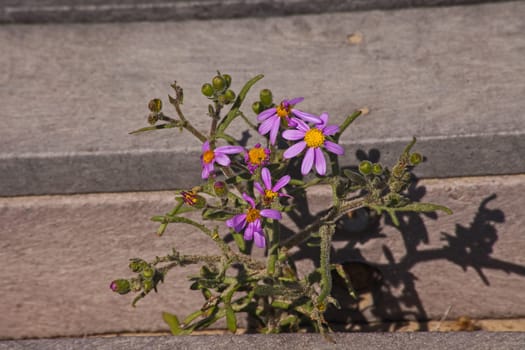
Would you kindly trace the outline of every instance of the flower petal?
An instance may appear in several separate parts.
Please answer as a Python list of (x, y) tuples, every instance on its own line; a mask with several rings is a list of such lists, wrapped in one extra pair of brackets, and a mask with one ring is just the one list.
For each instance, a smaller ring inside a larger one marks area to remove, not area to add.
[(316, 124), (317, 124), (321, 123), (321, 119), (318, 117), (312, 114), (295, 109), (292, 109), (292, 113), (296, 116), (302, 119), (302, 120)]
[(261, 232), (256, 232), (254, 237), (255, 245), (260, 248), (265, 248), (266, 244), (265, 243), (265, 237), (263, 233)]
[(326, 173), (326, 160), (322, 151), (321, 148), (316, 148), (314, 149), (315, 155), (315, 162), (316, 170), (319, 175), (324, 176)]
[(259, 126), (258, 131), (261, 135), (264, 135), (268, 133), (271, 129), (274, 123), (279, 123), (279, 118), (280, 117), (276, 116), (266, 120)]
[(238, 146), (229, 145), (225, 146), (221, 146), (216, 148), (215, 151), (216, 155), (219, 151), (219, 153), (230, 154), (235, 154), (240, 153), (244, 151), (244, 149), (242, 146)]
[(246, 202), (247, 202), (252, 206), (250, 207), (255, 207), (255, 202), (253, 198), (249, 196), (245, 193), (243, 193), (242, 196)]
[(261, 177), (265, 186), (266, 189), (271, 189), (272, 185), (271, 179), (271, 175), (270, 171), (266, 168), (263, 168), (261, 172)]
[(305, 132), (300, 130), (295, 130), (291, 129), (293, 130), (285, 130), (282, 134), (283, 138), (287, 140), (294, 141), (300, 140), (304, 138), (305, 134)]
[(202, 146), (202, 152), (204, 153), (206, 151), (210, 150), (210, 146), (209, 141), (205, 141)]
[(320, 128), (322, 128), (326, 126), (328, 122), (329, 117), (328, 113), (324, 112), (319, 116), (319, 117), (321, 125), (320, 124)]
[(231, 162), (229, 157), (223, 153), (215, 152), (215, 161), (219, 164), (223, 166), (229, 166)]
[(279, 117), (276, 122), (272, 124), (272, 126), (270, 132), (270, 138), (269, 136), (270, 142), (273, 146), (274, 145), (276, 141), (277, 136), (280, 126), (280, 122)]
[(291, 179), (292, 178), (288, 175), (286, 175), (282, 177), (277, 181), (277, 183), (270, 189), (275, 192), (279, 191), (282, 187), (283, 187), (287, 185)]
[(303, 151), (306, 146), (306, 142), (305, 141), (301, 141), (297, 143), (288, 148), (283, 154), (283, 157), (287, 159), (293, 158)]
[(309, 173), (312, 168), (314, 161), (315, 156), (314, 149), (312, 148), (308, 148), (304, 157), (301, 167), (301, 171), (302, 175), (305, 175)]
[(304, 99), (304, 97), (296, 97), (298, 98), (294, 98), (290, 100), (286, 100), (284, 101), (290, 104), (290, 105), (294, 105), (299, 103), (303, 101)]
[(260, 194), (264, 195), (265, 192), (264, 189), (261, 184), (257, 183), (259, 182), (254, 182), (254, 186)]
[(201, 178), (203, 179), (207, 179), (208, 178), (210, 173), (207, 167), (205, 166), (203, 166), (201, 174)]
[(330, 136), (336, 134), (339, 130), (339, 126), (335, 125), (327, 125), (323, 130), (323, 134), (326, 136)]
[(282, 215), (281, 214), (278, 210), (272, 209), (263, 209), (260, 211), (260, 215), (264, 217), (273, 219), (278, 220), (282, 219)]
[(325, 140), (324, 145), (325, 149), (335, 154), (339, 155), (343, 155), (344, 153), (344, 148), (341, 146), (331, 141), (327, 140)]
[(261, 122), (267, 119), (276, 113), (276, 109), (275, 107), (266, 110), (262, 112), (257, 116), (257, 120), (260, 122)]
[(248, 224), (244, 232), (244, 239), (247, 240), (251, 240), (253, 239), (254, 229), (254, 222), (252, 222)]
[(226, 223), (227, 227), (233, 228), (236, 232), (240, 232), (244, 227), (246, 224), (246, 219), (247, 215), (245, 214), (239, 214), (232, 217), (233, 218), (227, 220)]
[(297, 124), (296, 128), (306, 133), (306, 132), (310, 130), (310, 128), (305, 122), (300, 119), (294, 118), (294, 120)]

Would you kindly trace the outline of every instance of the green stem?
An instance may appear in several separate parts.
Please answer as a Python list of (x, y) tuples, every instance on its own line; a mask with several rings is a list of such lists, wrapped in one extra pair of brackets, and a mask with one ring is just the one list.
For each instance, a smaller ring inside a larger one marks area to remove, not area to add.
[(339, 131), (335, 136), (334, 134), (334, 139), (337, 143), (338, 142), (340, 137), (344, 131), (348, 128), (353, 121), (362, 114), (362, 111), (361, 110), (357, 110), (345, 119), (345, 120), (340, 126)]
[[(172, 211), (167, 214), (167, 216), (175, 216), (182, 206), (184, 202), (181, 200), (175, 207)], [(163, 222), (159, 227), (157, 231), (157, 235), (160, 236), (162, 236), (166, 229), (168, 225), (168, 222)]]
[(318, 297), (317, 301), (318, 307), (324, 310), (326, 306), (325, 301), (330, 294), (332, 287), (331, 269), (330, 262), (330, 256), (332, 237), (335, 230), (334, 224), (330, 224), (321, 226), (320, 231), (321, 242), (320, 247), (320, 259), (321, 281), (321, 290)]
[(279, 246), (280, 234), (280, 229), (278, 221), (272, 219), (272, 225), (267, 229), (269, 241), (269, 245), (267, 265), (267, 272), (269, 276), (275, 276), (275, 267), (278, 257)]

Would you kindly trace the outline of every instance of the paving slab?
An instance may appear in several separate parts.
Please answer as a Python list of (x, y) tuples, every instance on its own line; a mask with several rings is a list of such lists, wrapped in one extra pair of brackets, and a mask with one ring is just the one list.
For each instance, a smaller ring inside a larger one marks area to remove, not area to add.
[(297, 14), (304, 14), (347, 11), (383, 9), (392, 9), (421, 6), (443, 6), (471, 4), (476, 4), (486, 2), (498, 2), (502, 0), (341, 0), (209, 0), (154, 0), (150, 1), (138, 0), (4, 0), (0, 5), (0, 23), (38, 23), (61, 22), (105, 22), (128, 21), (149, 21), (201, 19), (213, 19), (222, 18), (279, 16)]
[[(120, 296), (110, 291), (109, 284), (114, 279), (132, 277), (127, 266), (129, 258), (138, 257), (150, 260), (159, 255), (169, 254), (174, 247), (186, 254), (216, 253), (216, 247), (207, 237), (187, 226), (170, 226), (163, 237), (155, 236), (157, 225), (149, 220), (150, 216), (166, 213), (172, 209), (174, 195), (169, 192), (118, 193), (57, 196), (35, 196), (0, 199), (0, 264), (3, 268), (0, 289), (0, 339), (38, 337), (78, 336), (94, 334), (167, 331), (169, 327), (162, 321), (161, 312), (168, 311), (183, 317), (201, 307), (203, 303), (200, 293), (190, 291), (187, 277), (197, 272), (196, 266), (171, 271), (157, 295), (153, 293), (131, 308), (132, 295)], [(525, 220), (519, 208), (524, 208), (525, 176), (483, 177), (419, 181), (412, 193), (426, 201), (448, 205), (455, 215), (404, 216), (399, 230), (384, 220), (363, 233), (339, 231), (334, 238), (334, 262), (367, 263), (383, 275), (383, 282), (362, 291), (359, 305), (346, 299), (344, 313), (332, 313), (332, 320), (342, 323), (360, 320), (405, 320), (440, 319), (446, 314), (449, 321), (465, 315), (474, 319), (525, 317), (525, 265), (523, 229)], [(314, 266), (317, 249), (303, 247), (293, 253), (301, 271), (308, 271)], [(326, 187), (314, 187), (310, 193), (312, 214), (324, 209), (331, 197)], [(227, 229), (219, 222), (220, 235), (227, 235)], [(292, 230), (295, 226), (289, 219), (284, 224)], [(262, 250), (254, 250), (255, 256), (263, 258)]]
[(218, 349), (239, 350), (248, 348), (265, 349), (273, 348), (326, 350), (331, 349), (390, 349), (394, 350), (417, 349), (468, 349), (477, 350), (500, 349), (514, 350), (522, 349), (525, 345), (525, 333), (517, 333), (461, 332), (462, 333), (355, 333), (349, 334), (339, 333), (331, 335), (335, 343), (330, 343), (321, 336), (316, 334), (244, 335), (198, 336), (154, 337), (125, 337), (25, 340), (0, 342), (0, 349), (58, 349), (112, 349), (110, 350), (151, 348), (160, 349), (194, 349), (213, 350)]
[[(174, 22), (90, 24), (6, 25), (0, 26), (0, 117), (4, 125), (0, 130), (0, 196), (160, 190), (191, 186), (198, 183), (200, 143), (185, 134), (169, 131), (132, 136), (127, 132), (146, 125), (147, 103), (152, 96), (167, 99), (172, 81), (177, 80), (185, 89), (184, 112), (199, 130), (208, 130), (206, 99), (200, 93), (200, 87), (218, 69), (233, 76), (233, 88), (238, 91), (244, 81), (260, 73), (266, 74), (247, 97), (246, 115), (255, 118), (249, 107), (262, 88), (272, 88), (277, 99), (304, 96), (306, 100), (297, 107), (314, 113), (329, 112), (335, 124), (357, 109), (367, 106), (371, 113), (358, 119), (341, 141), (346, 150), (342, 165), (355, 165), (362, 154), (380, 154), (380, 161), (390, 165), (413, 135), (419, 138), (417, 147), (429, 160), (418, 168), (419, 177), (441, 177), (525, 173), (525, 59), (525, 2), (503, 2), (483, 5), (292, 16), (286, 17)], [(247, 128), (240, 122), (232, 126), (232, 133), (240, 137)], [(362, 39), (358, 44), (347, 38), (353, 34)], [(254, 144), (257, 136), (251, 133), (248, 142)]]

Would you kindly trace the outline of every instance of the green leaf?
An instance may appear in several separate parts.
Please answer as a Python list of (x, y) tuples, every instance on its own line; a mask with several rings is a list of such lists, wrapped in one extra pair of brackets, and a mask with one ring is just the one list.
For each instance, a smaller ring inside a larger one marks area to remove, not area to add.
[(173, 335), (179, 335), (183, 333), (183, 331), (177, 318), (176, 315), (165, 312), (163, 312), (162, 315), (163, 319), (168, 325)]
[(402, 207), (396, 208), (396, 211), (401, 211), (405, 212), (409, 211), (414, 212), (432, 212), (441, 211), (445, 213), (450, 215), (454, 213), (453, 212), (450, 208), (444, 206), (431, 203), (411, 203)]
[(187, 325), (197, 318), (201, 316), (203, 313), (203, 311), (201, 310), (197, 310), (189, 315), (185, 318), (183, 323), (186, 325)]
[(237, 325), (235, 313), (231, 306), (232, 305), (227, 304), (225, 308), (226, 316), (226, 321), (228, 329), (230, 332), (235, 333), (237, 329)]
[(218, 133), (223, 133), (232, 121), (239, 115), (239, 111), (240, 107), (251, 87), (258, 81), (264, 77), (264, 75), (260, 74), (253, 78), (248, 81), (243, 87), (239, 93), (229, 112), (222, 120), (219, 124), (218, 129), (217, 128)]
[(362, 186), (366, 185), (366, 181), (364, 177), (360, 174), (356, 172), (346, 169), (342, 171), (344, 172), (343, 173), (351, 182), (359, 185)]
[(245, 253), (246, 251), (246, 242), (245, 242), (243, 234), (235, 232), (232, 232), (232, 235), (237, 245), (240, 252)]
[(178, 123), (165, 123), (167, 124), (162, 124), (153, 126), (145, 127), (131, 132), (128, 134), (135, 134), (148, 131), (152, 131), (156, 130), (173, 128), (175, 127), (179, 127)]
[(202, 215), (203, 219), (224, 221), (225, 220), (229, 219), (233, 215), (231, 213), (218, 209), (205, 209), (202, 213)]

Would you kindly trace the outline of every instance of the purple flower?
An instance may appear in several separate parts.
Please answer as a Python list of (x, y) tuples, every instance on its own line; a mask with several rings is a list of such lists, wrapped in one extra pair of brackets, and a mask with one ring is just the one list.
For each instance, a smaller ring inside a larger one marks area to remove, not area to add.
[(262, 148), (260, 144), (256, 144), (255, 146), (246, 152), (245, 157), (245, 161), (249, 170), (252, 174), (260, 167), (268, 164), (270, 159), (270, 149), (266, 148)]
[(307, 124), (300, 120), (297, 120), (297, 129), (293, 130), (287, 130), (283, 132), (283, 136), (286, 140), (295, 141), (301, 140), (287, 149), (282, 156), (287, 159), (293, 158), (307, 148), (301, 167), (301, 172), (304, 176), (309, 173), (315, 163), (316, 170), (319, 175), (326, 175), (326, 161), (323, 153), (321, 149), (323, 147), (328, 151), (338, 155), (344, 155), (344, 148), (333, 142), (326, 139), (326, 136), (330, 136), (336, 134), (339, 128), (337, 125), (327, 125), (328, 121), (328, 113), (323, 113), (320, 117), (322, 122), (314, 127), (310, 128)]
[(265, 206), (270, 206), (273, 201), (276, 197), (289, 196), (285, 194), (277, 192), (280, 190), (290, 182), (291, 178), (289, 175), (284, 176), (279, 179), (273, 187), (272, 185), (271, 172), (267, 168), (263, 168), (261, 172), (262, 182), (263, 180), (264, 187), (259, 183), (255, 181), (254, 186), (257, 190), (262, 196), (263, 202)]
[(220, 165), (224, 166), (228, 166), (231, 161), (227, 155), (232, 154), (241, 153), (244, 149), (240, 146), (222, 146), (212, 150), (210, 146), (209, 141), (205, 141), (202, 147), (201, 163), (202, 167), (202, 179), (206, 179), (213, 173), (214, 169), (213, 165), (216, 161)]
[(227, 226), (234, 229), (237, 233), (244, 229), (244, 240), (254, 240), (257, 247), (264, 248), (266, 244), (264, 232), (262, 226), (261, 217), (264, 217), (279, 220), (282, 218), (281, 214), (278, 210), (270, 209), (264, 209), (260, 210), (256, 208), (254, 199), (249, 196), (245, 192), (241, 196), (248, 202), (250, 206), (245, 213), (236, 215), (232, 218), (226, 221)]
[(274, 146), (282, 120), (288, 125), (294, 127), (297, 125), (295, 116), (300, 118), (305, 121), (314, 123), (316, 124), (321, 122), (317, 116), (295, 109), (294, 106), (305, 99), (301, 97), (300, 97), (289, 100), (284, 100), (277, 106), (266, 110), (260, 113), (257, 118), (261, 124), (258, 130), (261, 135), (265, 135), (270, 133), (270, 143)]

